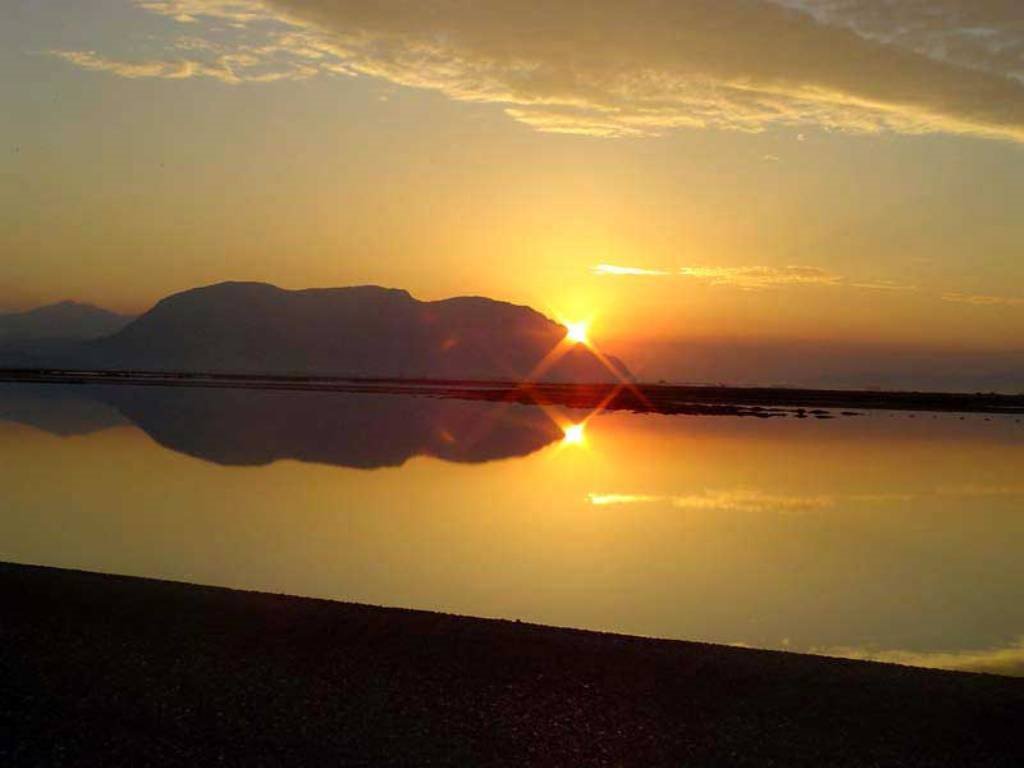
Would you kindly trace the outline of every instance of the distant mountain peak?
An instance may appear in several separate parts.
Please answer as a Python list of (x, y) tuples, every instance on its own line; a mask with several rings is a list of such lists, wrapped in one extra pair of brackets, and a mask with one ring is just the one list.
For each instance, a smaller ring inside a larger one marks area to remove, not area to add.
[(80, 340), (99, 338), (116, 332), (129, 323), (134, 317), (112, 312), (88, 303), (68, 299), (16, 313), (0, 314), (0, 342), (7, 344), (57, 339)]
[[(611, 381), (628, 375), (623, 364), (613, 361), (614, 371), (586, 347), (565, 345), (565, 328), (531, 308), (478, 296), (464, 296), (435, 301), (419, 301), (406, 290), (370, 285), (292, 290), (261, 282), (228, 281), (182, 291), (163, 298), (148, 311), (103, 338), (59, 350), (59, 354), (39, 353), (26, 365), (225, 373), (321, 375), (361, 378), (516, 380), (536, 379), (587, 382)], [(558, 347), (563, 353), (548, 368), (537, 367)]]
[(54, 302), (29, 309), (15, 312), (0, 314), (0, 318), (5, 318), (13, 316), (23, 316), (40, 315), (59, 310), (78, 309), (90, 311), (94, 311), (109, 314), (117, 314), (108, 311), (88, 302), (83, 302), (71, 299), (66, 299)]

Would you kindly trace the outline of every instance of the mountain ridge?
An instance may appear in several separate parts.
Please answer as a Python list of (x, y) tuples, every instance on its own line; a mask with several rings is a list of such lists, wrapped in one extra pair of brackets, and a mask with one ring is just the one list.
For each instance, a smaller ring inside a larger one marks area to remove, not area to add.
[(27, 310), (0, 314), (0, 343), (14, 343), (56, 339), (79, 340), (102, 337), (118, 331), (133, 320), (134, 316), (116, 313), (89, 303), (70, 300), (63, 300)]
[(613, 357), (610, 368), (589, 347), (567, 343), (565, 328), (532, 308), (479, 296), (461, 296), (422, 302), (403, 289), (366, 285), (292, 290), (261, 282), (228, 281), (184, 290), (160, 299), (153, 307), (110, 335), (76, 344), (16, 349), (13, 354), (0, 354), (0, 364), (23, 366), (84, 367), (102, 370), (181, 371), (220, 373), (325, 375), (353, 377), (571, 381), (597, 383), (629, 378), (628, 368)]

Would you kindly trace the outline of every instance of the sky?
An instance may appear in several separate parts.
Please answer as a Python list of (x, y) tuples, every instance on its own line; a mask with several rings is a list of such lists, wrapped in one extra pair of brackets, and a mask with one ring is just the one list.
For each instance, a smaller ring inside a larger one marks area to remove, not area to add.
[(89, 0), (7, 0), (0, 11), (0, 195), (0, 312), (71, 298), (126, 312), (141, 312), (167, 293), (224, 280), (260, 280), (291, 288), (371, 283), (404, 288), (423, 300), (471, 293), (530, 305), (560, 320), (590, 320), (592, 339), (645, 357), (648, 373), (686, 378), (685, 343), (933, 350), (994, 355), (1024, 350), (1024, 16), (1018, 0), (563, 0), (557, 4), (538, 0)]

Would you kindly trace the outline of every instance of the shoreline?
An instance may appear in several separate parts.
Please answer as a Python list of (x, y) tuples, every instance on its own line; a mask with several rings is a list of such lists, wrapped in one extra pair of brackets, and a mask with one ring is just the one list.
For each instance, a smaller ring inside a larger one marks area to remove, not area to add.
[(1024, 394), (914, 392), (642, 384), (615, 385), (596, 384), (526, 383), (491, 381), (350, 378), (322, 376), (283, 376), (178, 372), (90, 371), (43, 369), (0, 369), (0, 383), (137, 385), (142, 386), (221, 388), (416, 395), (453, 399), (481, 400), (586, 409), (625, 410), (640, 413), (752, 416), (762, 418), (785, 416), (828, 418), (859, 415), (858, 410), (886, 410), (943, 413), (971, 413), (1024, 416)]
[(79, 764), (131, 765), (229, 764), (648, 765), (932, 766), (1024, 764), (1024, 679), (631, 636), (252, 592), (0, 562), (0, 589), (6, 613), (0, 627), (0, 758), (4, 765)]

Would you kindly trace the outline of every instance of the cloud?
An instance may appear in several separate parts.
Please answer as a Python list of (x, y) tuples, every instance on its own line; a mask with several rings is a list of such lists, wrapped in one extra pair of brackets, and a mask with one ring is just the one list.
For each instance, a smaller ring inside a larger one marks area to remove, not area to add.
[(934, 59), (1010, 77), (1024, 82), (1024, 36), (1021, 25), (1020, 4), (1014, 0), (883, 0), (772, 0), (778, 4), (809, 14), (820, 23), (847, 28), (866, 38), (905, 48)]
[[(967, 13), (967, 3), (943, 0), (935, 14), (904, 14), (907, 32), (889, 40), (877, 18), (888, 2), (826, 1), (827, 12), (812, 15), (814, 3), (787, 2), (797, 10), (775, 3), (740, 0), (651, 0), (640, 5), (611, 0), (495, 0), (473, 3), (447, 0), (136, 0), (136, 6), (214, 35), (214, 28), (227, 26), (261, 42), (244, 44), (273, 51), (256, 57), (276, 75), (291, 76), (274, 57), (287, 56), (316, 73), (365, 75), (442, 93), (455, 100), (500, 104), (511, 118), (542, 131), (610, 137), (652, 136), (681, 128), (714, 128), (758, 132), (774, 126), (812, 125), (855, 132), (954, 133), (1024, 140), (1024, 82), (1017, 77), (1015, 53), (1022, 33), (1012, 18)], [(937, 56), (932, 42), (944, 35), (975, 42), (969, 51)], [(166, 67), (150, 63), (131, 76), (165, 77)], [(962, 30), (963, 17), (988, 23), (973, 32)], [(191, 59), (191, 67), (174, 71), (204, 74), (202, 60)], [(129, 72), (124, 61), (116, 67), (89, 66), (120, 74)]]
[[(796, 286), (816, 286), (849, 288), (863, 290), (898, 292), (920, 292), (917, 286), (893, 281), (879, 280), (857, 280), (813, 266), (793, 265), (778, 267), (758, 265), (731, 267), (686, 266), (674, 271), (602, 264), (591, 267), (592, 274), (604, 276), (648, 276), (669, 277), (674, 275), (697, 280), (711, 286), (736, 288), (741, 290), (754, 291)], [(978, 306), (1001, 307), (1013, 307), (1024, 306), (1024, 298), (954, 292), (939, 293), (937, 297), (944, 301)]]
[(740, 489), (708, 490), (695, 494), (674, 494), (589, 493), (587, 499), (593, 506), (629, 505), (659, 503), (687, 509), (748, 512), (784, 511), (793, 512), (832, 509), (843, 504), (901, 504), (921, 499), (954, 498), (1015, 498), (1024, 496), (1024, 486), (959, 486), (936, 488), (926, 492), (901, 492), (803, 495), (778, 494), (756, 489)]
[[(791, 265), (782, 267), (758, 266), (722, 267), (689, 266), (673, 271), (604, 264), (597, 264), (590, 269), (593, 274), (608, 276), (655, 276), (668, 277), (672, 276), (696, 279), (714, 286), (727, 286), (750, 290), (796, 285), (823, 285), (830, 286), (847, 285), (855, 287), (876, 287), (871, 283), (849, 283), (841, 276), (816, 267)], [(886, 283), (879, 283), (886, 287), (891, 287)]]
[(819, 268), (807, 266), (788, 266), (780, 267), (758, 266), (730, 267), (704, 267), (695, 266), (681, 268), (678, 273), (685, 277), (697, 279), (714, 286), (729, 286), (747, 290), (754, 290), (793, 285), (813, 285), (836, 286), (845, 284), (844, 277)]
[(962, 303), (980, 306), (1024, 306), (1024, 298), (1018, 297), (1012, 297), (978, 294), (971, 294), (956, 292), (948, 292), (941, 296), (942, 300), (957, 303)]
[(195, 76), (194, 63), (182, 60), (176, 61), (153, 61), (131, 62), (112, 60), (99, 55), (93, 51), (67, 51), (55, 50), (50, 53), (84, 69), (109, 72), (125, 78), (150, 78), (183, 79)]
[(678, 495), (606, 494), (590, 493), (587, 498), (592, 505), (601, 506), (652, 503), (667, 503), (676, 508), (696, 510), (750, 512), (818, 510), (834, 506), (835, 499), (828, 496), (795, 496), (771, 494), (756, 490), (739, 489), (735, 490), (707, 490), (700, 494)]
[(1024, 637), (1010, 646), (992, 649), (924, 652), (901, 650), (886, 650), (852, 647), (838, 647), (814, 648), (811, 652), (821, 655), (842, 657), (922, 667), (1016, 676), (1024, 676)]
[(720, 267), (688, 266), (674, 271), (605, 264), (596, 264), (591, 269), (592, 274), (607, 276), (654, 276), (665, 277), (676, 276), (700, 280), (710, 285), (732, 287), (747, 290), (758, 290), (788, 286), (826, 286), (888, 291), (918, 291), (915, 286), (884, 280), (856, 281), (814, 266), (789, 265), (781, 267), (761, 266)]
[(266, 2), (259, 0), (135, 0), (135, 5), (152, 12), (171, 17), (182, 23), (195, 23), (205, 19), (216, 19), (236, 24), (243, 25), (253, 22), (261, 22), (273, 17), (273, 13)]
[(127, 79), (154, 78), (180, 80), (196, 77), (209, 78), (228, 84), (236, 84), (244, 82), (269, 82), (285, 79), (301, 79), (315, 75), (316, 71), (308, 67), (296, 66), (274, 69), (266, 67), (264, 61), (256, 55), (238, 52), (219, 55), (211, 62), (185, 58), (174, 60), (129, 61), (107, 58), (92, 51), (57, 51), (51, 53), (87, 70), (108, 72)]
[[(740, 290), (753, 291), (798, 286), (816, 286), (849, 288), (863, 290), (895, 292), (918, 292), (922, 289), (912, 285), (888, 280), (857, 280), (813, 266), (792, 265), (777, 267), (759, 265), (732, 267), (687, 266), (672, 272), (667, 270), (642, 268), (604, 264), (596, 264), (591, 269), (592, 274), (603, 276), (649, 276), (666, 277), (677, 276), (697, 280), (710, 286), (735, 288)], [(942, 301), (989, 307), (1015, 307), (1024, 306), (1024, 298), (992, 295), (955, 292), (945, 292), (937, 295)]]
[(919, 290), (917, 286), (891, 281), (878, 280), (876, 281), (854, 282), (846, 282), (845, 285), (851, 287), (869, 290), (890, 291), (902, 292)]
[(946, 486), (936, 489), (935, 493), (939, 496), (945, 496), (975, 498), (1024, 496), (1024, 485), (1015, 486), (960, 485), (962, 486)]
[(605, 264), (597, 264), (592, 269), (592, 273), (596, 275), (631, 276), (667, 276), (672, 273), (662, 270)]
[(587, 498), (592, 505), (599, 506), (619, 505), (645, 503), (652, 503), (664, 501), (672, 497), (655, 495), (639, 494), (611, 493), (604, 494), (594, 493), (589, 493)]

